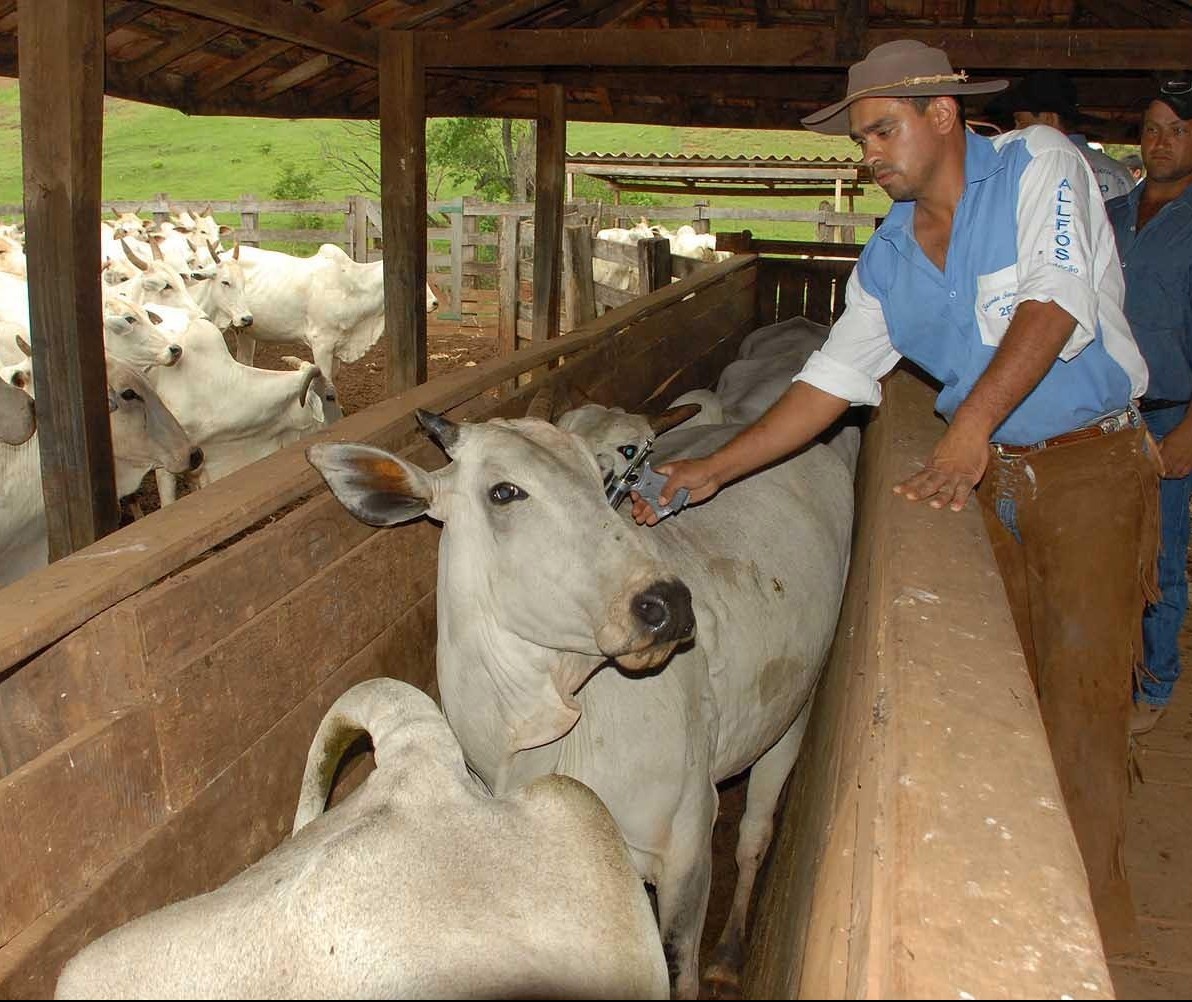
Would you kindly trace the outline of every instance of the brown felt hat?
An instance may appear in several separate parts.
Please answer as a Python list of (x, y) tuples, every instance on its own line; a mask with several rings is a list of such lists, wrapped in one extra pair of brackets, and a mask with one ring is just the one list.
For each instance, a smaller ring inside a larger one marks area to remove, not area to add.
[(967, 73), (954, 71), (945, 52), (919, 41), (907, 39), (884, 43), (876, 47), (861, 61), (849, 68), (847, 95), (843, 100), (802, 119), (802, 124), (810, 130), (826, 134), (847, 135), (849, 131), (848, 108), (856, 100), (866, 97), (910, 97), (994, 93), (1008, 86), (1008, 80), (997, 80), (980, 83), (967, 83)]

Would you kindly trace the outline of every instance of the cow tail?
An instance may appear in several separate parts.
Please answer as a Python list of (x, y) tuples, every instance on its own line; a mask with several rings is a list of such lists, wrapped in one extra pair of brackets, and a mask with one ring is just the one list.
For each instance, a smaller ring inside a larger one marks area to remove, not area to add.
[(368, 734), (376, 747), (404, 723), (433, 714), (446, 727), (433, 700), (418, 688), (392, 678), (376, 678), (359, 683), (344, 693), (332, 704), (319, 725), (308, 753), (292, 833), (296, 834), (324, 811), (335, 772), (344, 753), (351, 744), (364, 734)]

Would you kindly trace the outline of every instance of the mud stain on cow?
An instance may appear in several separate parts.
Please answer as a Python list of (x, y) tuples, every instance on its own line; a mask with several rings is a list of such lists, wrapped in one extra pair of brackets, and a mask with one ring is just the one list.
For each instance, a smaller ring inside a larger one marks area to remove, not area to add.
[(772, 701), (785, 695), (791, 679), (798, 677), (804, 672), (804, 667), (798, 659), (787, 657), (771, 658), (764, 666), (758, 680), (759, 696), (762, 706), (769, 705)]

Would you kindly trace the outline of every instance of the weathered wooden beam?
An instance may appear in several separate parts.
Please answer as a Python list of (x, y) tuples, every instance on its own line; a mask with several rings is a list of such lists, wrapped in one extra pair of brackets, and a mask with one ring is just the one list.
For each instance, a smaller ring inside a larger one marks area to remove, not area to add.
[(124, 64), (125, 71), (131, 75), (139, 77), (149, 75), (204, 46), (209, 42), (226, 33), (229, 29), (226, 25), (200, 22), (197, 26), (183, 32), (173, 40), (165, 41), (145, 55)]
[(566, 125), (566, 104), (564, 89), (556, 84), (544, 84), (539, 87), (536, 155), (534, 233), (534, 293), (532, 333), (534, 342), (541, 342), (558, 335), (561, 281), (563, 212), (565, 195)]
[(275, 76), (257, 89), (257, 99), (263, 103), (286, 91), (291, 89), (324, 72), (334, 63), (333, 57), (324, 53), (320, 53)]
[(464, 45), (459, 32), (427, 31), (417, 34), (426, 67), (576, 66), (735, 67), (761, 66), (824, 65), (825, 54), (834, 51), (834, 31), (825, 25), (800, 28), (749, 31), (698, 29), (670, 29), (644, 33), (639, 29), (575, 29), (469, 32)]
[(21, 68), (21, 109), (29, 299), (42, 478), (51, 562), (85, 546), (118, 527), (119, 510), (115, 484), (102, 327), (99, 246), (95, 238), (100, 220), (104, 53), (103, 0), (40, 0), (21, 4), (18, 42)]
[(868, 27), (868, 0), (837, 0), (835, 18), (836, 40), (835, 56), (841, 61), (851, 63), (862, 58), (865, 53), (865, 34)]
[(426, 122), (425, 77), (412, 32), (389, 31), (382, 35), (380, 76), (381, 184), (385, 316), (389, 350), (387, 385), (390, 396), (412, 388), (427, 380), (427, 335), (425, 305), (426, 261)]
[(235, 0), (156, 0), (157, 5), (206, 18), (337, 56), (350, 61), (372, 66), (378, 66), (377, 43), (375, 34), (344, 24), (332, 24), (325, 18), (278, 0), (255, 0), (250, 4)]
[(470, 17), (460, 25), (461, 30), (486, 30), (506, 27), (553, 4), (556, 0), (504, 0), (493, 5), (487, 10)]
[[(291, 42), (271, 40), (263, 42), (251, 51), (217, 70), (206, 72), (195, 81), (194, 92), (198, 98), (205, 98), (223, 89), (292, 47)], [(326, 6), (319, 16), (332, 23), (337, 23), (348, 20), (377, 3), (379, 0), (337, 0)]]
[(984, 29), (952, 28), (871, 28), (866, 33), (866, 50), (884, 42), (910, 37), (946, 50), (954, 67), (971, 71), (1050, 68), (1066, 70), (1157, 70), (1185, 64), (1192, 49), (1192, 29), (1170, 29), (1162, 31), (1147, 29), (989, 28)]
[[(461, 45), (459, 32), (429, 31), (418, 33), (426, 67), (692, 67), (741, 69), (751, 67), (843, 67), (853, 61), (836, 55), (837, 33), (829, 26), (811, 25), (748, 31), (725, 29), (672, 29), (650, 32), (645, 45), (641, 29), (572, 29), (469, 32), (468, 45)], [(910, 37), (947, 50), (955, 66), (972, 71), (1053, 66), (1065, 69), (1156, 69), (1183, 64), (1192, 48), (1192, 29), (1154, 30), (1038, 28), (870, 28), (864, 33), (864, 52), (883, 42)]]
[(154, 4), (146, 2), (136, 2), (127, 2), (121, 7), (105, 14), (105, 30), (111, 32), (124, 25), (136, 20), (143, 14), (152, 9)]

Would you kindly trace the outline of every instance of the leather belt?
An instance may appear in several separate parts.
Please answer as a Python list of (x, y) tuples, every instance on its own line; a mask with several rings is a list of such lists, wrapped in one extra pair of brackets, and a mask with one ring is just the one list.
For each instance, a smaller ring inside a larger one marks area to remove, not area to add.
[(1112, 434), (1133, 427), (1140, 427), (1142, 422), (1138, 407), (1132, 405), (1120, 412), (1103, 418), (1091, 425), (1028, 445), (1007, 445), (994, 442), (991, 447), (998, 456), (1009, 458), (1022, 456), (1044, 449), (1064, 445)]
[(1139, 411), (1144, 412), (1186, 406), (1191, 402), (1187, 400), (1173, 400), (1153, 398), (1142, 398), (1137, 404)]

